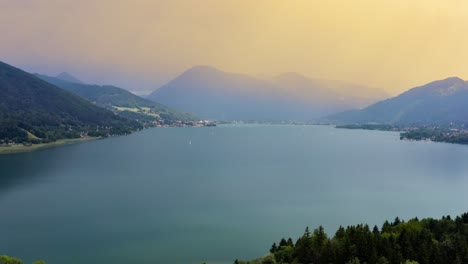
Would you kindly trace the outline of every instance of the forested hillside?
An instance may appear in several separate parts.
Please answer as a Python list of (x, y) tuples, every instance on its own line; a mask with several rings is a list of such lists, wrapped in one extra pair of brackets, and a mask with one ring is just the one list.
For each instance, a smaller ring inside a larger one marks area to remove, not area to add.
[(105, 136), (117, 134), (125, 134), (142, 127), (139, 123), (115, 114), (110, 111), (94, 105), (80, 97), (46, 82), (28, 73), (0, 61), (0, 144), (28, 142), (35, 143), (55, 141), (64, 138), (75, 138), (86, 135), (93, 136)]
[(380, 229), (376, 225), (372, 228), (365, 224), (345, 227), (340, 227), (333, 236), (329, 237), (321, 226), (310, 233), (308, 227), (302, 236), (294, 242), (291, 238), (281, 240), (273, 244), (270, 250), (271, 254), (265, 257), (251, 261), (234, 261), (238, 264), (275, 263), (304, 263), (324, 264), (328, 263), (345, 264), (357, 264), (361, 263), (374, 264), (392, 264), (409, 263), (432, 264), (457, 264), (468, 263), (468, 212), (453, 219), (449, 216), (438, 219), (427, 218), (423, 219), (414, 218), (406, 222), (397, 218), (392, 222), (386, 221)]

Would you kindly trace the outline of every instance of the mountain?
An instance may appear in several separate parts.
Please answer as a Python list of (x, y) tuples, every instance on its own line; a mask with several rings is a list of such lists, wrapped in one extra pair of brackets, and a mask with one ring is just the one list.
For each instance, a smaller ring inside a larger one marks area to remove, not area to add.
[(56, 78), (65, 81), (75, 83), (80, 83), (80, 84), (84, 83), (70, 74), (66, 72), (63, 72), (61, 73), (54, 78)]
[(329, 120), (342, 123), (375, 123), (402, 124), (412, 124), (416, 125), (421, 124), (447, 124), (451, 123), (468, 124), (468, 83), (457, 77), (452, 77), (445, 79), (432, 82), (422, 86), (411, 89), (403, 93), (396, 97), (379, 102), (361, 110), (357, 110), (341, 113), (328, 117)]
[(384, 90), (372, 87), (365, 86), (342, 81), (334, 80), (313, 79), (294, 72), (280, 74), (270, 80), (278, 86), (283, 88), (287, 94), (301, 98), (309, 103), (315, 104), (334, 105), (337, 109), (342, 108), (359, 108), (367, 106), (378, 101), (390, 97)]
[(339, 94), (332, 90), (322, 86), (317, 82), (302, 75), (294, 72), (287, 72), (274, 77), (270, 81), (278, 87), (279, 91), (283, 92), (283, 96), (296, 96), (300, 100), (304, 100), (305, 102), (316, 101), (320, 100), (324, 103), (333, 103), (339, 98)]
[[(262, 80), (243, 74), (225, 72), (209, 66), (195, 66), (180, 75), (148, 96), (152, 100), (176, 108), (196, 114), (204, 118), (223, 120), (243, 120), (276, 121), (282, 120), (295, 121), (310, 121), (327, 114), (365, 106), (366, 102), (343, 95), (340, 91), (331, 89), (339, 87), (323, 81), (309, 79), (296, 73), (286, 73), (269, 80)], [(346, 83), (340, 83), (343, 89)], [(382, 96), (372, 102), (386, 97)]]
[(4, 143), (11, 142), (47, 142), (62, 138), (72, 138), (79, 137), (81, 132), (87, 132), (91, 135), (100, 136), (111, 134), (124, 134), (141, 128), (139, 123), (117, 115), (110, 111), (94, 105), (80, 97), (46, 82), (28, 73), (0, 61), (0, 140)]
[(267, 119), (282, 114), (271, 106), (275, 103), (275, 98), (270, 96), (268, 91), (272, 88), (270, 84), (246, 75), (229, 73), (223, 72), (208, 66), (198, 66), (188, 70), (170, 82), (148, 96), (149, 99), (176, 108), (191, 112), (196, 114), (203, 118), (227, 120), (238, 119), (248, 120), (255, 119)]
[(179, 120), (183, 121), (199, 119), (194, 115), (173, 109), (160, 104), (140, 97), (124, 89), (109, 85), (93, 85), (67, 81), (60, 78), (52, 77), (44, 75), (36, 74), (36, 76), (56, 86), (76, 94), (90, 101), (95, 104), (117, 112), (121, 115), (131, 118), (140, 119), (162, 119), (168, 121), (174, 121)]

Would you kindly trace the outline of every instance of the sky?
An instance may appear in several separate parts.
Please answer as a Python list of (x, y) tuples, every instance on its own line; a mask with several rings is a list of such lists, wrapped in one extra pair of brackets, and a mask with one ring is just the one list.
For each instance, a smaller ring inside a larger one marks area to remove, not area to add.
[(382, 88), (392, 94), (397, 94), (412, 87), (424, 84), (433, 80), (454, 76), (468, 79), (468, 1), (462, 0), (291, 0), (117, 0), (0, 0), (0, 60), (28, 71), (52, 75), (65, 71), (86, 82), (117, 85), (140, 94), (148, 94), (194, 65), (210, 65), (225, 71), (244, 73), (256, 76), (272, 76), (285, 72), (297, 72), (313, 78), (343, 80)]

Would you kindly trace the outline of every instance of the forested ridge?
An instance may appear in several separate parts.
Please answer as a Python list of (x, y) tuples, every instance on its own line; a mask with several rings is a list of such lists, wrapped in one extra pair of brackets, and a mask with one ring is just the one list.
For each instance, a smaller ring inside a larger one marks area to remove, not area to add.
[(236, 260), (234, 264), (272, 264), (276, 263), (353, 264), (363, 263), (372, 264), (393, 264), (408, 263), (431, 264), (457, 264), (468, 263), (468, 212), (453, 219), (449, 216), (445, 216), (440, 219), (426, 218), (421, 220), (414, 218), (406, 222), (396, 218), (393, 222), (385, 221), (381, 228), (375, 226), (371, 228), (366, 224), (362, 224), (338, 228), (333, 237), (329, 237), (321, 226), (311, 232), (308, 227), (302, 236), (294, 242), (291, 238), (284, 238), (271, 246), (269, 255), (252, 261), (244, 261)]
[[(22, 260), (15, 257), (12, 257), (4, 255), (2, 256), (0, 256), (0, 264), (24, 264), (24, 262)], [(46, 264), (46, 262), (41, 260), (33, 262), (33, 264)]]
[(97, 106), (76, 95), (57, 87), (21, 70), (0, 61), (0, 144), (28, 142), (33, 143), (45, 143), (65, 138), (76, 138), (84, 135), (91, 136), (104, 136), (129, 133), (142, 127), (138, 122), (122, 117), (110, 111)]

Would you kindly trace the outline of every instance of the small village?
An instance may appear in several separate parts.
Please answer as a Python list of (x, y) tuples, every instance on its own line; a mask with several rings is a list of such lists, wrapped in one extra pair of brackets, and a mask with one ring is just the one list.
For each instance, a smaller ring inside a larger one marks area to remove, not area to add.
[(430, 127), (414, 127), (402, 129), (404, 131), (400, 135), (400, 139), (405, 140), (410, 140), (442, 142), (462, 144), (468, 144), (468, 129), (462, 128), (450, 128), (435, 126)]

